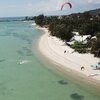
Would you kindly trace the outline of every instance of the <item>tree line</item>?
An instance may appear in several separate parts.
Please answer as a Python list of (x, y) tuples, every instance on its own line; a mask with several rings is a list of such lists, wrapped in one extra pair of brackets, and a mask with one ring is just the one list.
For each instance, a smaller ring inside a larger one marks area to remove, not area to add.
[(74, 35), (73, 32), (78, 32), (80, 36), (89, 35), (91, 36), (88, 38), (87, 39), (87, 43), (84, 44), (83, 42), (75, 41), (73, 45), (70, 45), (71, 47), (75, 49), (75, 51), (77, 51), (81, 53), (91, 52), (92, 53), (97, 57), (100, 57), (100, 13), (94, 15), (90, 14), (90, 13), (88, 10), (87, 12), (74, 14), (61, 16), (45, 16), (42, 14), (34, 17), (33, 19), (34, 19), (36, 24), (42, 27), (47, 27), (50, 32), (50, 35), (55, 36), (61, 39), (67, 43), (68, 42), (69, 42)]

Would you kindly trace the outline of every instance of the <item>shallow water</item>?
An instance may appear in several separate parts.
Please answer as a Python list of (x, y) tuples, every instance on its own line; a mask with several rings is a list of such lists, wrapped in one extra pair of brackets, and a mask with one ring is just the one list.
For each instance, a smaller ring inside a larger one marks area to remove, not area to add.
[[(95, 89), (95, 92), (91, 92), (91, 90), (84, 88), (83, 87), (81, 83), (78, 83), (81, 85), (77, 85), (74, 81), (73, 79), (70, 79), (56, 72), (56, 71), (57, 70), (50, 68), (54, 66), (48, 62), (45, 62), (45, 58), (40, 58), (39, 54), (37, 50), (37, 42), (39, 38), (43, 33), (43, 32), (37, 29), (35, 28), (37, 27), (30, 25), (33, 23), (31, 22), (25, 22), (17, 21), (13, 21), (11, 22), (0, 22), (0, 100), (100, 100), (100, 96), (98, 92)], [(28, 61), (22, 64), (21, 63), (22, 61)]]

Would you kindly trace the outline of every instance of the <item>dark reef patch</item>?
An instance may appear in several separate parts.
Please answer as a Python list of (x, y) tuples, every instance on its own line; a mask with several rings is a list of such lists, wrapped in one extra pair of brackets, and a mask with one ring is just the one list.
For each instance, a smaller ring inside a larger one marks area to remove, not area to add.
[(73, 100), (83, 100), (84, 98), (84, 96), (78, 94), (78, 93), (74, 93), (70, 95)]
[(58, 84), (64, 85), (68, 84), (68, 82), (64, 80), (61, 80), (57, 82), (60, 83)]
[(0, 59), (0, 62), (2, 62), (6, 61), (6, 59)]

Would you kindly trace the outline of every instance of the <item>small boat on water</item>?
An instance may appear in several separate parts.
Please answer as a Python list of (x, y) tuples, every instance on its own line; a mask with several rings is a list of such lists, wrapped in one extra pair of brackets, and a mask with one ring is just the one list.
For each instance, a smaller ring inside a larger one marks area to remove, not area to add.
[(30, 61), (26, 60), (23, 60), (18, 63), (21, 64), (28, 63)]

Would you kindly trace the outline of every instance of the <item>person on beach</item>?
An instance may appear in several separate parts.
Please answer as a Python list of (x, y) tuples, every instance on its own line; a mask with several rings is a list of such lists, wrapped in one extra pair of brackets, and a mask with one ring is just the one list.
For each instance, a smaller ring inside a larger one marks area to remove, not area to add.
[(66, 50), (63, 52), (66, 53)]
[(97, 70), (97, 65), (96, 68)]
[(86, 69), (82, 66), (81, 69), (82, 70)]

